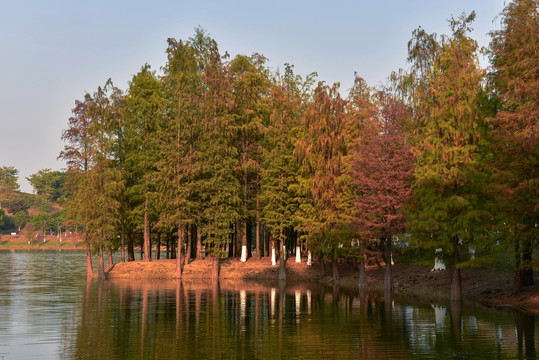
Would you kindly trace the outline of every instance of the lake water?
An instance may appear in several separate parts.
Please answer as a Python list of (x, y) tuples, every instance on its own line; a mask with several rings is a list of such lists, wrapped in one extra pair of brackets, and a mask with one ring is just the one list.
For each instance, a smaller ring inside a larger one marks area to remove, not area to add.
[(313, 285), (289, 284), (263, 284), (223, 281), (217, 285), (201, 282), (147, 281), (128, 282), (124, 281), (85, 282), (85, 254), (68, 252), (5, 252), (0, 252), (0, 360), (29, 359), (536, 359), (535, 348), (539, 334), (534, 317), (508, 309), (494, 310), (477, 307), (469, 308), (447, 304), (421, 304), (358, 291), (353, 292)]

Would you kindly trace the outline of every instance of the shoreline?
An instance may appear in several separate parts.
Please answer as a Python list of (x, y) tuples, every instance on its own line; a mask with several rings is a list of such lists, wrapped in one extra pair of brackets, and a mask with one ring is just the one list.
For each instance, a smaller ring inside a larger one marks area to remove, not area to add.
[[(461, 268), (463, 301), (496, 308), (512, 308), (539, 315), (539, 284), (525, 289), (520, 294), (515, 294), (512, 289), (513, 273), (477, 268)], [(397, 258), (397, 263), (392, 267), (396, 295), (416, 298), (424, 301), (448, 303), (451, 284), (452, 268), (442, 271), (433, 271), (427, 266), (408, 263), (399, 263)], [(287, 270), (287, 283), (303, 282), (320, 284), (330, 286), (337, 285), (355, 290), (359, 289), (359, 271), (356, 263), (350, 263), (343, 261), (339, 263), (340, 281), (333, 281), (330, 262), (325, 265), (327, 275), (323, 277), (320, 261), (314, 261), (312, 267), (306, 266), (306, 258), (300, 263), (296, 263), (294, 258), (289, 258), (286, 264)], [(279, 264), (272, 266), (269, 258), (265, 257), (261, 259), (251, 258), (242, 263), (239, 258), (225, 258), (220, 260), (220, 280), (244, 280), (252, 282), (267, 283), (278, 282)], [(136, 280), (175, 280), (176, 259), (153, 260), (148, 262), (138, 260), (133, 262), (117, 263), (106, 269), (106, 278), (111, 279)], [(0, 241), (0, 251), (53, 251), (86, 252), (83, 242), (64, 241), (60, 243), (54, 238), (43, 243), (34, 242), (30, 246), (24, 241), (14, 242)], [(211, 279), (211, 260), (191, 260), (183, 269), (182, 280), (195, 281), (202, 279)], [(383, 291), (385, 267), (370, 263), (366, 268), (368, 290)], [(94, 264), (94, 277), (97, 277), (97, 264)]]
[[(465, 268), (461, 270), (462, 281), (463, 301), (495, 308), (505, 308), (509, 307), (539, 316), (539, 285), (534, 285), (517, 294), (512, 294), (512, 274), (491, 272), (484, 269)], [(392, 266), (395, 286), (395, 295), (418, 298), (425, 301), (449, 303), (452, 272), (450, 268), (444, 271), (430, 271), (430, 267), (414, 264), (398, 263)], [(327, 276), (322, 276), (321, 264), (315, 261), (310, 268), (305, 261), (296, 263), (294, 258), (289, 258), (286, 264), (287, 272), (287, 283), (307, 282), (330, 286), (336, 285), (359, 291), (359, 272), (356, 264), (341, 262), (339, 266), (341, 280), (333, 281), (329, 264), (326, 264)], [(272, 266), (269, 258), (251, 258), (242, 263), (239, 258), (227, 258), (220, 261), (220, 280), (239, 280), (263, 283), (278, 283), (279, 265)], [(106, 278), (114, 280), (175, 280), (176, 259), (168, 260), (140, 261), (117, 263), (106, 269)], [(193, 260), (183, 267), (182, 281), (205, 280), (211, 279), (211, 259)], [(385, 268), (370, 264), (366, 269), (366, 275), (369, 290), (382, 291), (383, 287)]]

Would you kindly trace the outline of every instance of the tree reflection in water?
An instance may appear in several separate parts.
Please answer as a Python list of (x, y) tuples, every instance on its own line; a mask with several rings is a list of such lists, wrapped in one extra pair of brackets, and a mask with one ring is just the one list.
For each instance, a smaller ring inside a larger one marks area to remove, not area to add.
[(461, 303), (418, 305), (407, 304), (390, 292), (381, 295), (370, 293), (365, 289), (358, 291), (347, 291), (337, 286), (329, 288), (319, 286), (281, 283), (267, 286), (255, 283), (225, 281), (204, 283), (173, 281), (151, 281), (124, 282), (115, 280), (106, 282), (106, 290), (96, 282), (87, 284), (81, 311), (81, 322), (72, 341), (64, 345), (63, 359), (125, 359), (177, 358), (181, 359), (244, 358), (269, 359), (355, 358), (444, 359), (463, 358), (470, 359), (535, 358), (535, 316), (516, 312), (485, 310), (480, 312), (463, 308)]

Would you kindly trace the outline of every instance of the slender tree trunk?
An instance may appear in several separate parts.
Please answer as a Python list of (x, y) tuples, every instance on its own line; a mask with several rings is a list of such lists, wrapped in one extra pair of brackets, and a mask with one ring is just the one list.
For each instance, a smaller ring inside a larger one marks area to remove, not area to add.
[(384, 282), (384, 291), (388, 291), (393, 292), (394, 288), (393, 287), (393, 276), (392, 272), (391, 255), (391, 242), (390, 238), (386, 239), (386, 243), (385, 260), (386, 264)]
[(120, 248), (121, 246), (121, 261), (122, 263), (125, 262), (125, 225), (124, 216), (122, 212), (121, 219), (121, 231), (120, 235), (121, 243)]
[(451, 285), (450, 301), (462, 301), (462, 291), (461, 282), (460, 269), (458, 266), (459, 262), (458, 239), (457, 237), (454, 237), (452, 243), (453, 241), (454, 267), (452, 280)]
[(93, 269), (91, 255), (91, 247), (90, 242), (88, 236), (88, 234), (85, 235), (86, 249), (87, 275), (87, 279), (88, 279), (92, 278), (93, 274)]
[(261, 226), (262, 232), (262, 249), (263, 257), (268, 257), (269, 255), (269, 245), (267, 245), (266, 226), (264, 225)]
[(144, 261), (151, 261), (150, 238), (150, 233), (149, 214), (148, 205), (148, 201), (147, 197), (145, 201), (144, 218)]
[(132, 234), (128, 233), (128, 241), (127, 245), (128, 255), (128, 261), (130, 262), (135, 261), (134, 250), (134, 246)]
[(157, 235), (156, 252), (156, 260), (160, 260), (161, 246), (161, 234), (159, 231)]
[(338, 268), (338, 259), (334, 258), (332, 260), (333, 275), (333, 279), (336, 281), (340, 280), (340, 274)]
[(259, 203), (259, 199), (258, 194), (257, 192), (256, 207), (256, 245), (257, 255), (259, 259), (261, 259), (263, 255), (263, 244), (261, 244), (260, 233), (260, 218)]
[(270, 233), (269, 237), (271, 245), (271, 262), (272, 266), (276, 265), (276, 256), (275, 241), (273, 237), (272, 233)]
[(192, 237), (192, 227), (189, 223), (189, 225), (187, 225), (187, 247), (185, 259), (185, 264), (189, 264), (191, 256)]
[(300, 263), (301, 261), (301, 243), (300, 234), (298, 230), (297, 235), (296, 253), (296, 263)]
[(104, 266), (103, 250), (103, 246), (101, 243), (99, 246), (99, 257), (98, 276), (98, 280), (101, 281), (105, 279)]
[(241, 229), (239, 229), (241, 232), (242, 241), (241, 242), (242, 246), (241, 251), (241, 261), (246, 263), (247, 259), (247, 221), (245, 221), (247, 220), (239, 222)]
[(202, 260), (202, 239), (201, 230), (200, 221), (201, 220), (197, 221), (197, 238), (196, 251), (197, 251), (196, 255), (196, 259), (198, 260)]
[(108, 251), (108, 268), (111, 269), (114, 264), (113, 259), (113, 253), (112, 248), (109, 248)]
[(176, 268), (175, 277), (179, 279), (182, 275), (181, 259), (182, 257), (183, 239), (184, 235), (182, 226), (178, 225), (178, 240), (176, 263)]
[(285, 249), (284, 240), (282, 240), (283, 235), (283, 231), (281, 227), (280, 231), (281, 245), (280, 268), (279, 269), (279, 280), (281, 281), (286, 280), (287, 275), (286, 272), (286, 258), (287, 257), (283, 256), (286, 250)]
[(533, 266), (532, 268), (533, 249), (532, 242), (528, 235), (523, 239), (522, 260), (522, 286), (525, 287), (534, 285)]

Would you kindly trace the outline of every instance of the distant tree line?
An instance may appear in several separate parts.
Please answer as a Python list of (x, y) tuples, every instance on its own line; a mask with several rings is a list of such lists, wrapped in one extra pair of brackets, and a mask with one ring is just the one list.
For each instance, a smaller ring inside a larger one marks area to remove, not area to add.
[[(125, 93), (108, 81), (76, 102), (62, 139), (67, 143), (59, 158), (66, 160), (69, 194), (66, 204), (70, 216), (83, 231), (87, 245), (89, 275), (92, 271), (90, 253), (100, 252), (99, 277), (104, 278), (103, 252), (121, 249), (121, 260), (134, 260), (134, 248), (139, 241), (144, 260), (150, 261), (152, 244), (156, 244), (157, 258), (162, 244), (167, 243), (167, 257), (177, 258), (177, 276), (181, 278), (181, 263), (206, 256), (214, 258), (216, 277), (219, 257), (238, 256), (244, 261), (250, 256), (280, 258), (280, 277), (285, 277), (285, 254), (295, 252), (333, 262), (333, 277), (338, 280), (338, 259), (359, 258), (363, 283), (365, 258), (372, 247), (383, 247), (386, 264), (391, 264), (391, 245), (398, 241), (422, 248), (441, 248), (453, 257), (454, 271), (451, 299), (460, 300), (460, 267), (476, 262), (494, 246), (510, 248), (515, 262), (515, 289), (533, 284), (533, 254), (537, 244), (538, 204), (538, 43), (537, 0), (517, 0), (508, 4), (501, 15), (501, 29), (491, 33), (489, 71), (480, 67), (478, 43), (469, 36), (475, 13), (449, 19), (450, 35), (440, 36), (416, 28), (408, 45), (409, 67), (392, 73), (386, 86), (374, 89), (357, 75), (353, 86), (345, 96), (338, 86), (316, 81), (315, 72), (303, 78), (287, 63), (282, 70), (270, 71), (262, 54), (222, 56), (215, 41), (200, 27), (188, 40), (168, 39), (167, 61), (159, 76), (146, 64), (132, 78)], [(391, 266), (387, 266), (386, 289), (392, 289)], [(38, 188), (53, 199), (59, 196), (52, 191)], [(467, 255), (470, 247), (477, 250), (475, 260)]]

